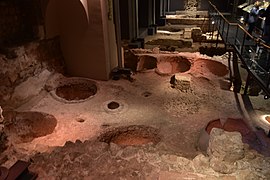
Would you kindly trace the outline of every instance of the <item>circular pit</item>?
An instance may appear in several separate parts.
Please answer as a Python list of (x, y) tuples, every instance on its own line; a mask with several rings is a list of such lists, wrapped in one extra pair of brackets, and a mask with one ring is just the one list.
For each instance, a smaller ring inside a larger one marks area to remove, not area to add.
[(133, 125), (135, 126), (120, 127), (113, 129), (110, 130), (104, 133), (100, 136), (98, 137), (99, 141), (107, 143), (114, 143), (118, 145), (125, 146), (137, 146), (144, 145), (150, 143), (157, 144), (161, 139), (160, 135), (158, 130), (152, 127), (145, 126), (141, 126)]
[(89, 79), (83, 78), (77, 78), (73, 77), (75, 78), (68, 78), (59, 80), (58, 84), (54, 91), (51, 91), (52, 96), (57, 100), (67, 103), (74, 103), (81, 102), (85, 101), (94, 96), (97, 92), (97, 86), (95, 82)]
[(54, 130), (57, 124), (57, 121), (55, 117), (49, 114), (44, 113), (40, 112), (12, 112), (10, 118), (9, 122), (5, 127), (6, 132), (9, 137), (13, 137), (17, 142), (22, 142), (24, 143), (29, 142), (36, 138), (48, 135), (49, 134), (53, 133)]
[(191, 67), (191, 62), (187, 59), (184, 58), (180, 56), (175, 56), (177, 57), (171, 56), (173, 57), (169, 56), (171, 57), (165, 57), (160, 60), (157, 65), (156, 72), (161, 75), (169, 75), (177, 73), (183, 73), (189, 71)]

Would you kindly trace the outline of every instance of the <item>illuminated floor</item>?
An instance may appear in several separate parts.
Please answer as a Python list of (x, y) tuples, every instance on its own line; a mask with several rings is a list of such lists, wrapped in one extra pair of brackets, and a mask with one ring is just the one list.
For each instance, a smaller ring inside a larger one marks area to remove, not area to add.
[[(198, 149), (198, 140), (202, 131), (210, 121), (221, 118), (244, 119), (247, 123), (252, 121), (244, 116), (239, 109), (239, 103), (236, 99), (234, 93), (228, 90), (221, 89), (221, 83), (228, 78), (228, 74), (223, 74), (218, 70), (226, 64), (226, 60), (219, 57), (218, 62), (215, 59), (209, 60), (197, 53), (183, 53), (192, 62), (189, 70), (178, 74), (180, 78), (189, 79), (187, 89), (183, 90), (181, 85), (172, 86), (171, 81), (172, 75), (162, 75), (161, 72), (165, 72), (174, 63), (165, 61), (159, 65), (159, 70), (151, 69), (137, 73), (132, 77), (136, 80), (131, 82), (124, 78), (119, 80), (99, 81), (90, 81), (95, 83), (97, 88), (94, 95), (81, 101), (77, 100), (68, 101), (57, 97), (53, 89), (55, 84), (59, 85), (60, 82), (69, 82), (69, 78), (62, 77), (61, 81), (57, 78), (59, 75), (52, 76), (48, 75), (48, 80), (46, 85), (40, 93), (29, 101), (15, 110), (18, 111), (33, 111), (46, 113), (56, 118), (57, 122), (55, 127), (46, 125), (46, 121), (35, 125), (37, 129), (48, 128), (55, 128), (51, 134), (41, 135), (37, 135), (25, 141), (21, 140), (26, 137), (22, 132), (34, 126), (25, 124), (16, 124), (21, 128), (17, 128), (23, 136), (10, 136), (10, 146), (8, 150), (5, 154), (8, 158), (4, 165), (8, 167), (12, 165), (17, 159), (29, 160), (29, 158), (38, 152), (49, 152), (53, 150), (57, 147), (66, 145), (64, 148), (72, 147), (75, 152), (81, 142), (88, 140), (101, 140), (104, 142), (113, 142), (119, 144), (137, 145), (146, 144), (150, 142), (155, 144), (155, 151), (172, 154), (191, 159), (202, 152)], [(71, 83), (82, 81), (85, 86), (88, 82), (83, 82), (83, 78), (71, 78)], [(67, 141), (76, 142), (75, 147), (68, 145)], [(117, 139), (115, 137), (123, 132), (127, 133)], [(91, 142), (84, 145), (91, 149)], [(97, 147), (104, 148), (102, 145), (94, 143)], [(39, 160), (39, 156), (35, 156), (35, 160)], [(37, 81), (43, 78), (36, 78)], [(128, 135), (127, 132), (133, 132)], [(53, 155), (54, 158), (59, 155)], [(34, 134), (28, 133), (29, 136)]]

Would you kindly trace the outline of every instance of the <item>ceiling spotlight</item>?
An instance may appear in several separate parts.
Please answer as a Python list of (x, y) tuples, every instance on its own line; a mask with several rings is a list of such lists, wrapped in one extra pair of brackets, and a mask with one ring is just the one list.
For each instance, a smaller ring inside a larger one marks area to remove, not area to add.
[(214, 20), (213, 22), (212, 20), (211, 24), (215, 24)]

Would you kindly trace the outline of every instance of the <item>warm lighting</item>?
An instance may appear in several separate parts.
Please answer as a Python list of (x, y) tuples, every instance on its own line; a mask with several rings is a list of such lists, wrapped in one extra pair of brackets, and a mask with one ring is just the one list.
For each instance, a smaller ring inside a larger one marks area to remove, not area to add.
[(262, 121), (267, 123), (270, 124), (270, 114), (266, 115), (262, 115), (260, 118)]
[(87, 16), (88, 21), (89, 19), (88, 7), (88, 3), (87, 0), (80, 0), (84, 8), (85, 12)]
[(244, 18), (243, 15), (240, 19), (241, 22), (244, 22)]

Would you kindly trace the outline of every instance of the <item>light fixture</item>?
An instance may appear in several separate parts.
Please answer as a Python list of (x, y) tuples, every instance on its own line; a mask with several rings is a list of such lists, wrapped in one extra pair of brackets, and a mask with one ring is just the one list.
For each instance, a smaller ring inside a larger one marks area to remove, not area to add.
[(244, 18), (245, 17), (241, 16), (240, 21), (243, 22), (244, 22)]

